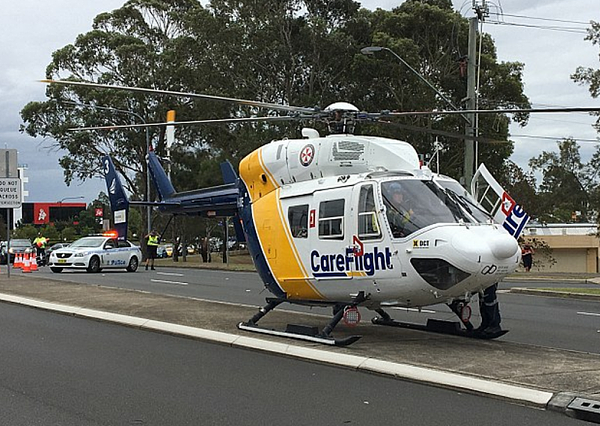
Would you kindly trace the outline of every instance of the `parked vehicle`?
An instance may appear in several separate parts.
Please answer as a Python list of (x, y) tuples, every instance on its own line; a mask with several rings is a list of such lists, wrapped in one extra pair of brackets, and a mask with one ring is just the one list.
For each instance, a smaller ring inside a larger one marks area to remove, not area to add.
[(157, 258), (167, 258), (168, 256), (167, 250), (165, 245), (159, 245), (157, 248)]
[(30, 240), (26, 239), (11, 239), (7, 250), (6, 243), (7, 242), (3, 242), (3, 246), (0, 250), (0, 262), (6, 265), (7, 261), (7, 257), (10, 263), (14, 263), (15, 256), (16, 254), (35, 253), (35, 250)]
[(65, 268), (86, 270), (89, 272), (98, 272), (105, 268), (120, 268), (125, 269), (129, 272), (135, 272), (138, 268), (142, 256), (140, 248), (128, 241), (118, 240), (112, 236), (90, 236), (79, 239), (67, 247), (61, 248), (54, 251), (50, 255), (48, 264), (53, 272), (58, 273), (62, 272)]

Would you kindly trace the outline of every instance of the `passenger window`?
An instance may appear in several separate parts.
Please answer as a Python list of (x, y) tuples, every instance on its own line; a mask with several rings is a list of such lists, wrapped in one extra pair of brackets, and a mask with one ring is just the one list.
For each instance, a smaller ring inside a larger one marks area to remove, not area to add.
[(371, 185), (365, 185), (360, 188), (358, 211), (358, 234), (360, 239), (376, 239), (381, 237), (380, 225), (379, 227), (375, 204), (373, 186)]
[(341, 199), (337, 200), (333, 200), (320, 203), (319, 208), (318, 232), (320, 238), (337, 239), (343, 239), (343, 220), (345, 199)]
[(288, 211), (288, 219), (291, 232), (294, 238), (307, 238), (308, 234), (308, 204), (303, 204), (305, 205), (291, 206)]

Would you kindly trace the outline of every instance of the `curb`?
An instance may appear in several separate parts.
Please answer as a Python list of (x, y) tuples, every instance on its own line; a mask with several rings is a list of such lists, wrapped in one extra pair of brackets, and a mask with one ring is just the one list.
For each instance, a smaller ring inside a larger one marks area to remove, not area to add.
[(516, 293), (523, 294), (540, 296), (557, 297), (577, 299), (583, 300), (587, 300), (600, 301), (600, 295), (590, 294), (583, 294), (571, 292), (565, 292), (550, 290), (536, 289), (520, 287), (515, 287), (510, 289), (510, 293)]
[(380, 374), (411, 381), (430, 384), (441, 387), (492, 396), (541, 408), (547, 408), (554, 395), (553, 393), (504, 383), (497, 381), (464, 376), (459, 374), (422, 367), (380, 360), (374, 358), (358, 356), (292, 345), (287, 343), (273, 342), (256, 338), (191, 327), (143, 318), (112, 313), (73, 306), (52, 303), (23, 297), (0, 293), (0, 301), (12, 303), (84, 318), (95, 319), (142, 329), (198, 339), (227, 345), (233, 347), (250, 349), (333, 365), (359, 371)]

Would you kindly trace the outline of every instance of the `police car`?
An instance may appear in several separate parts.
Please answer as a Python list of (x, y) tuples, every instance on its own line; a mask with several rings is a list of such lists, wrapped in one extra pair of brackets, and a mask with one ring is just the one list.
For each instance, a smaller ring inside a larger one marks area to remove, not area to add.
[(83, 269), (94, 273), (106, 268), (117, 269), (125, 269), (129, 272), (135, 272), (138, 268), (142, 255), (140, 248), (128, 241), (122, 240), (117, 240), (115, 233), (107, 233), (102, 235), (84, 237), (74, 242), (69, 246), (54, 251), (50, 254), (49, 265), (52, 272), (59, 273), (66, 269)]

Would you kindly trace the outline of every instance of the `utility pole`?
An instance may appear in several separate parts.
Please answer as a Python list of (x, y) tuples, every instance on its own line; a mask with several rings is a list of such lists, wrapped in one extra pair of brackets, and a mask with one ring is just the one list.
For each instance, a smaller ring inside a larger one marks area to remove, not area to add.
[[(478, 21), (477, 16), (469, 19), (468, 59), (467, 72), (467, 89), (466, 110), (474, 110), (476, 106), (476, 74), (477, 70), (476, 49), (476, 44)], [(474, 146), (476, 142), (472, 139), (465, 139), (464, 178), (463, 184), (466, 188), (470, 188), (470, 183), (474, 174), (475, 150)], [(471, 137), (476, 136), (476, 118), (474, 113), (467, 114), (468, 123), (465, 127), (465, 135)]]
[[(478, 70), (477, 49), (477, 34), (479, 22), (484, 20), (489, 14), (488, 8), (485, 0), (473, 0), (473, 9), (475, 13), (475, 17), (469, 19), (468, 57), (467, 76), (467, 89), (466, 108), (469, 110), (475, 110), (479, 107), (478, 98), (478, 80), (477, 76)], [(465, 149), (463, 185), (467, 188), (470, 188), (470, 184), (473, 177), (476, 164), (476, 140), (472, 139), (465, 139)], [(468, 114), (468, 123), (465, 129), (465, 135), (474, 138), (478, 137), (478, 118), (476, 113)]]

